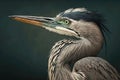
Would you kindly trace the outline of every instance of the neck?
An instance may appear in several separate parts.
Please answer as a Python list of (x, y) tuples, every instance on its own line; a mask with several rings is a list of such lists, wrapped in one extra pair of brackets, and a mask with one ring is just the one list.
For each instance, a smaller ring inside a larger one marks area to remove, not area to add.
[[(72, 68), (70, 67), (70, 63), (74, 63), (73, 64), (80, 59), (88, 56), (96, 56), (98, 52), (99, 52), (102, 46), (103, 41), (102, 38), (100, 40), (98, 36), (95, 37), (92, 37), (92, 36), (88, 38), (83, 38), (82, 36), (80, 40), (67, 40), (65, 39), (58, 42), (54, 45), (51, 51), (51, 52), (48, 65), (49, 75), (49, 79), (52, 80), (74, 80), (74, 77), (72, 77)], [(99, 35), (101, 38), (102, 36), (101, 34), (101, 36)]]

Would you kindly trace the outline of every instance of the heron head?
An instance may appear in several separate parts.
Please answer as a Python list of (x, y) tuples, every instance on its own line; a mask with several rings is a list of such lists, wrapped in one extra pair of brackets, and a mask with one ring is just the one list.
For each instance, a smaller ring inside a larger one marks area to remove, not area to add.
[(92, 34), (98, 29), (100, 30), (103, 35), (103, 31), (106, 29), (102, 22), (103, 21), (102, 16), (94, 12), (88, 11), (87, 9), (83, 8), (74, 8), (76, 9), (70, 8), (72, 9), (65, 10), (65, 11), (60, 13), (55, 17), (54, 18), (48, 17), (33, 16), (15, 15), (9, 16), (16, 20), (26, 23), (32, 24), (46, 29), (53, 32), (63, 35), (74, 37), (78, 38), (83, 37), (91, 36), (91, 32), (93, 32)]

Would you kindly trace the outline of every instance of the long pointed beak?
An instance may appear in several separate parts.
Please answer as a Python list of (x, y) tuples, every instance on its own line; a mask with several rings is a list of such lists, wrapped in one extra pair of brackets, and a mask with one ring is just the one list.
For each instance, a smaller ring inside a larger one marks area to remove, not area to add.
[(8, 17), (12, 17), (10, 18), (14, 19), (18, 21), (30, 24), (38, 26), (46, 29), (53, 32), (63, 35), (71, 36), (78, 37), (77, 33), (74, 31), (73, 31), (70, 29), (63, 27), (63, 25), (59, 23), (54, 19), (56, 18), (45, 17), (33, 16), (29, 16), (15, 15), (13, 15)]
[(10, 18), (14, 19), (18, 21), (30, 24), (42, 27), (46, 25), (53, 24), (54, 20), (54, 18), (46, 17), (33, 16), (29, 16), (17, 15), (13, 15), (8, 17), (12, 17)]

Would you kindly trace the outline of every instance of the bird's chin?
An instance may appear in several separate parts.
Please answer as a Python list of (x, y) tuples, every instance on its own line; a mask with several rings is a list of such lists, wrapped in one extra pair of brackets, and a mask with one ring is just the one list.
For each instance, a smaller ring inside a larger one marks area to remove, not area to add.
[(59, 26), (55, 26), (54, 29), (52, 26), (52, 28), (47, 26), (43, 26), (44, 29), (45, 27), (45, 29), (58, 34), (61, 35), (72, 37), (74, 37), (79, 38), (78, 34), (75, 32), (69, 29)]
[(73, 40), (71, 39), (75, 40), (76, 39), (77, 40), (81, 38), (77, 35), (77, 33), (69, 29), (64, 28), (59, 26), (53, 27), (55, 28), (48, 26), (50, 27), (46, 26), (42, 26), (43, 29), (44, 27), (44, 29), (54, 33), (57, 34), (58, 34), (58, 37), (59, 35), (62, 39), (66, 38), (64, 39), (69, 39)]

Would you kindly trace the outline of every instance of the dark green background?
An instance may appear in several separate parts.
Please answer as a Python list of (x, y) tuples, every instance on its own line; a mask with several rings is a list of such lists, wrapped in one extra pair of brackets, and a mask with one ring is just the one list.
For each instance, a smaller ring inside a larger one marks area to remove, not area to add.
[(47, 1), (43, 0), (36, 1), (36, 0), (9, 0), (4, 0), (2, 1), (0, 0), (0, 79), (4, 78), (5, 79), (17, 79), (15, 80), (21, 79), (21, 80), (25, 79), (42, 80), (46, 80), (48, 79), (47, 70), (47, 61), (49, 56), (49, 52), (51, 48), (54, 44), (57, 41), (63, 38), (63, 36), (60, 36), (51, 32), (49, 32), (43, 29), (41, 29), (32, 25), (27, 24), (19, 22), (12, 20), (7, 16), (16, 14), (21, 15), (26, 15), (49, 16), (53, 17), (60, 12), (65, 10), (69, 8), (81, 7), (85, 7), (89, 9), (90, 10), (96, 10), (103, 14), (105, 17), (107, 21), (106, 23), (108, 28), (111, 30), (110, 38), (107, 39), (108, 44), (107, 49), (107, 55), (105, 55), (105, 49), (102, 50), (99, 56), (100, 56), (107, 60), (108, 61), (120, 72), (120, 22), (120, 0), (70, 0), (58, 0), (53, 1), (51, 0)]

